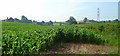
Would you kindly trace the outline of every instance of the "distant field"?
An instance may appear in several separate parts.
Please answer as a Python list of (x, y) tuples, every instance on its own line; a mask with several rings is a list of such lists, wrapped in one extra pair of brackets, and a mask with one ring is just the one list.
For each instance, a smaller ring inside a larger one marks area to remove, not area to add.
[(60, 23), (53, 23), (54, 26), (60, 26)]
[[(50, 46), (56, 45), (56, 43), (61, 42), (67, 43), (69, 42), (80, 43), (84, 43), (93, 44), (102, 45), (113, 46), (117, 48), (118, 44), (118, 36), (117, 38), (118, 31), (117, 33), (118, 29), (117, 23), (95, 23), (87, 24), (73, 25), (69, 25), (59, 26), (59, 24), (55, 23), (57, 24), (54, 24), (58, 26), (45, 26), (29, 24), (13, 22), (2, 22), (2, 38), (3, 36), (2, 41), (3, 41), (2, 44), (3, 47), (2, 52), (4, 54), (26, 54), (37, 53), (48, 50)], [(113, 53), (117, 53), (117, 50), (116, 50), (114, 51), (113, 52)]]
[(83, 28), (81, 29), (85, 28), (83, 29), (89, 29), (98, 33), (99, 34), (103, 35), (102, 36), (101, 38), (109, 40), (109, 43), (105, 44), (107, 45), (118, 46), (118, 34), (119, 36), (118, 31), (120, 28), (117, 27), (119, 27), (118, 24), (119, 23), (92, 23), (90, 24), (86, 24), (76, 25), (73, 27)]

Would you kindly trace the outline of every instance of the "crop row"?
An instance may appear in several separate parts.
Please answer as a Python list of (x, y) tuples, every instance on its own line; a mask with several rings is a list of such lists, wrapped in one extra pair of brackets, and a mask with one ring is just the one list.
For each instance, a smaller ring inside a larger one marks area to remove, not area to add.
[(21, 32), (16, 31), (18, 32), (8, 30), (4, 30), (2, 33), (3, 38), (2, 41), (2, 53), (5, 54), (28, 54), (39, 53), (39, 52), (47, 50), (50, 46), (55, 44), (57, 42), (78, 42), (85, 43), (100, 44), (104, 44), (104, 42), (108, 42), (107, 41), (100, 38), (102, 36), (97, 34), (93, 31), (89, 31), (91, 30), (76, 28), (68, 27), (64, 27), (62, 28), (54, 29), (50, 29), (45, 31), (39, 30), (33, 30)]

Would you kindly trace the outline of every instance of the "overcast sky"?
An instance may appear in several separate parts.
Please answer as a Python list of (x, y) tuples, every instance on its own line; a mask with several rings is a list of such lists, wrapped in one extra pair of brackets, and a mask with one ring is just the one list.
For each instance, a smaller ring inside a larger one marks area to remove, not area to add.
[(64, 21), (68, 20), (70, 16), (73, 16), (76, 20), (80, 21), (78, 20), (83, 20), (85, 16), (86, 17), (89, 19), (93, 19), (96, 20), (97, 16), (97, 8), (100, 8), (100, 19), (103, 20), (112, 20), (118, 18), (118, 0), (0, 0), (0, 19), (6, 19), (7, 17), (11, 17), (21, 19), (21, 16), (24, 15), (29, 19), (31, 20), (42, 21), (42, 20), (45, 21), (50, 21), (48, 20), (57, 21)]

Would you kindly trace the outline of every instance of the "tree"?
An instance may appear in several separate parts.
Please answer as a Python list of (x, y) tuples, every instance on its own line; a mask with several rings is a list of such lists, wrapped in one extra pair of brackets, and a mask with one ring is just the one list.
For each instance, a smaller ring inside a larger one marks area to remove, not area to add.
[(25, 21), (28, 20), (27, 17), (26, 18), (23, 14), (21, 17), (21, 20)]
[(86, 23), (88, 20), (86, 16), (83, 21)]
[(11, 16), (9, 19), (6, 20), (9, 22), (14, 22), (14, 20)]
[(43, 20), (42, 23), (45, 23)]
[(66, 21), (66, 23), (70, 25), (73, 24), (77, 24), (77, 23), (76, 19), (72, 16), (70, 16), (69, 20)]
[(55, 22), (56, 24), (56, 21)]
[(51, 21), (49, 21), (50, 25), (53, 25), (53, 22)]
[(118, 21), (118, 19), (114, 19), (116, 20), (112, 20), (114, 21)]
[(24, 23), (29, 23), (28, 18), (27, 20), (27, 16), (26, 18), (23, 14), (21, 17), (21, 22)]
[(14, 18), (14, 22), (20, 22), (20, 20), (16, 18)]
[(37, 21), (33, 20), (32, 24), (33, 22), (33, 24), (37, 24)]

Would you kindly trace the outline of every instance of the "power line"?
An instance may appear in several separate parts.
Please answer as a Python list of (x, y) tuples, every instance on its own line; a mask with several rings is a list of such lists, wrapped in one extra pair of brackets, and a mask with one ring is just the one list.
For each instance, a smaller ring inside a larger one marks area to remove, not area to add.
[(118, 3), (118, 21), (120, 21), (120, 0)]
[(100, 21), (100, 16), (99, 7), (97, 10), (97, 20)]

